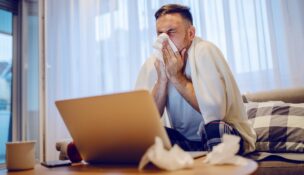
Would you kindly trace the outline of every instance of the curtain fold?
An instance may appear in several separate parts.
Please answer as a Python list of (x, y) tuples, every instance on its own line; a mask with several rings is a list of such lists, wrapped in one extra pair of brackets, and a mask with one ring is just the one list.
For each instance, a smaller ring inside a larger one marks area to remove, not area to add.
[(47, 121), (47, 160), (57, 159), (58, 155), (55, 150), (55, 142), (67, 138), (69, 135), (54, 104), (56, 100), (124, 91), (133, 89), (138, 72), (142, 64), (152, 51), (152, 43), (156, 37), (154, 13), (161, 5), (169, 3), (179, 3), (187, 5), (191, 8), (197, 35), (216, 44), (226, 57), (242, 92), (255, 91), (279, 88), (304, 86), (304, 61), (302, 52), (304, 48), (304, 1), (298, 0), (271, 0), (267, 1), (261, 0), (250, 0), (246, 1), (234, 0), (229, 1), (223, 0), (181, 0), (177, 1), (151, 0), (130, 1), (126, 0), (54, 0), (46, 2), (46, 56), (47, 68), (46, 73)]

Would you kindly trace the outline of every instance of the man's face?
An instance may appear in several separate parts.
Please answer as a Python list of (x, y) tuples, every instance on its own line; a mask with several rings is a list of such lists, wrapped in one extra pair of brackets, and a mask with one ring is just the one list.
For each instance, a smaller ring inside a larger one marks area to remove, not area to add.
[(170, 38), (177, 48), (180, 51), (185, 48), (189, 48), (194, 37), (195, 31), (194, 27), (189, 22), (184, 19), (183, 19), (181, 15), (177, 13), (172, 13), (174, 14), (167, 14), (159, 17), (156, 22), (157, 33), (158, 35), (162, 33), (167, 33)]

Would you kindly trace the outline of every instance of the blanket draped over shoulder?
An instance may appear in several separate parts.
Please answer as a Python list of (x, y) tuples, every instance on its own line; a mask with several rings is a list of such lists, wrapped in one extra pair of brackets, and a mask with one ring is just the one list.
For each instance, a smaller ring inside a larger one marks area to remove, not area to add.
[[(256, 136), (253, 129), (249, 123), (242, 99), (236, 82), (223, 55), (219, 49), (211, 43), (196, 37), (193, 41), (191, 46), (188, 51), (188, 60), (190, 64), (191, 72), (191, 77), (194, 89), (201, 113), (205, 124), (215, 120), (222, 120), (230, 124), (239, 131), (245, 142), (245, 152), (249, 152), (254, 151)], [(156, 57), (152, 54), (144, 64), (141, 69), (136, 84), (136, 89), (146, 89), (151, 92), (157, 80), (157, 73), (154, 64)]]

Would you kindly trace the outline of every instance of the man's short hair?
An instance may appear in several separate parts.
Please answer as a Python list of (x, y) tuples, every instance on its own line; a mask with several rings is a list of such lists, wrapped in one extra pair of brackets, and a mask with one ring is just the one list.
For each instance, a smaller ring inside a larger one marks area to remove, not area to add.
[(155, 16), (156, 20), (161, 16), (168, 14), (177, 13), (179, 14), (185, 19), (191, 23), (191, 25), (193, 24), (193, 20), (191, 12), (189, 7), (178, 4), (168, 4), (163, 6), (158, 10), (156, 11)]

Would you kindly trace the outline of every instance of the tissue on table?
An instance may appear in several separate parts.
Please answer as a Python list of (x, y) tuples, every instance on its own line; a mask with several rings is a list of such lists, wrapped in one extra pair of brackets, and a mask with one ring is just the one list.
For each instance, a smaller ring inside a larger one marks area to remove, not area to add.
[(155, 140), (155, 144), (150, 147), (143, 156), (140, 161), (138, 169), (141, 170), (150, 162), (151, 162), (158, 167), (162, 169), (171, 171), (180, 169), (185, 168), (189, 168), (193, 167), (194, 160), (190, 154), (182, 150), (178, 145), (174, 145), (170, 150), (165, 150), (162, 140), (158, 137), (156, 137)]
[(240, 146), (239, 145), (240, 137), (234, 135), (230, 135), (224, 134), (222, 139), (222, 143), (219, 144), (213, 147), (213, 150), (209, 153), (208, 153), (204, 162), (205, 163), (216, 165), (217, 164), (228, 164), (243, 165), (247, 165), (248, 161), (244, 158), (240, 156), (236, 155), (238, 151)]
[(153, 45), (153, 49), (154, 48), (156, 49), (154, 53), (153, 53), (156, 58), (162, 61), (163, 61), (162, 50), (163, 45), (162, 44), (164, 41), (165, 40), (167, 39), (169, 44), (171, 47), (173, 51), (173, 52), (177, 52), (178, 50), (174, 44), (166, 33), (163, 33), (159, 35)]

